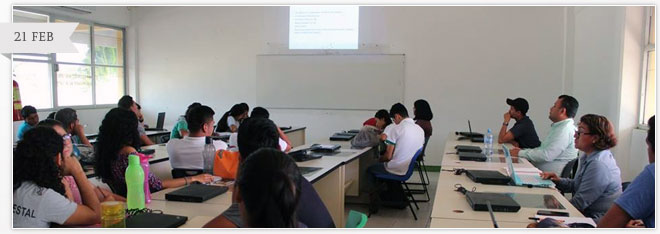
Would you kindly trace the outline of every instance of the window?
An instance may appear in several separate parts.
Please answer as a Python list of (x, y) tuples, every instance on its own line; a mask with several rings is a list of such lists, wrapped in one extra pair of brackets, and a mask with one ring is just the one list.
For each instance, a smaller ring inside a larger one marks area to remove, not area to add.
[[(18, 83), (23, 105), (32, 105), (40, 109), (58, 108), (68, 106), (78, 106), (95, 107), (99, 105), (114, 104), (125, 93), (124, 52), (124, 29), (96, 24), (92, 22), (80, 22), (71, 37), (72, 42), (78, 51), (77, 53), (29, 54), (13, 54), (13, 72)], [(18, 10), (14, 10), (13, 22), (48, 22), (61, 23), (78, 21), (67, 19), (61, 19), (56, 16), (41, 14)]]
[(656, 114), (656, 87), (655, 58), (655, 11), (654, 7), (649, 7), (646, 28), (646, 35), (647, 41), (644, 53), (645, 69), (642, 85), (641, 112), (640, 117), (643, 119), (639, 120), (641, 124), (646, 124), (646, 121), (652, 116)]

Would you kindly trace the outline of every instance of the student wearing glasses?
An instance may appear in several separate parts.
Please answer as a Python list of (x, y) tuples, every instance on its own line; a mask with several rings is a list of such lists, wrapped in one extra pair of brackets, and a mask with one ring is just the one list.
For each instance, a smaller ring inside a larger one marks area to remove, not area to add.
[(550, 179), (555, 183), (560, 191), (574, 193), (569, 202), (586, 216), (592, 218), (597, 223), (612, 205), (615, 200), (621, 195), (621, 179), (620, 170), (610, 150), (609, 149), (617, 145), (617, 141), (612, 123), (603, 116), (588, 114), (581, 117), (577, 132), (575, 134), (575, 147), (584, 153), (579, 158), (579, 168), (573, 179), (558, 177), (556, 173), (552, 172), (544, 172), (540, 175), (545, 179)]

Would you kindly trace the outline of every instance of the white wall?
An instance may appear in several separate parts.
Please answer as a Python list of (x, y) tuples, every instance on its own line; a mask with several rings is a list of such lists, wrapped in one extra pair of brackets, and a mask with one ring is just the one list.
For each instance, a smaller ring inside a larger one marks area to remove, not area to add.
[[(540, 137), (544, 138), (549, 129), (548, 110), (559, 94), (573, 94), (581, 103), (578, 116), (588, 113), (604, 114), (617, 124), (619, 120), (621, 62), (625, 15), (625, 7), (360, 7), (360, 49), (356, 51), (290, 51), (286, 48), (288, 41), (288, 7), (135, 7), (130, 28), (136, 32), (136, 61), (139, 67), (135, 73), (139, 85), (137, 91), (148, 123), (153, 123), (157, 112), (168, 111), (166, 126), (170, 127), (190, 102), (199, 101), (216, 109), (216, 120), (235, 103), (246, 102), (255, 107), (256, 54), (319, 53), (406, 53), (405, 92), (404, 103), (412, 113), (412, 103), (421, 97), (429, 101), (435, 115), (432, 121), (435, 130), (428, 147), (428, 165), (439, 165), (446, 136), (451, 131), (466, 130), (466, 120), (471, 119), (475, 130), (483, 132), (488, 128), (499, 130), (503, 114), (508, 108), (504, 101), (508, 97), (525, 97), (530, 103), (529, 115), (534, 122)], [(374, 113), (355, 111), (323, 111), (271, 110), (271, 116), (280, 125), (306, 125), (309, 142), (327, 138), (333, 131), (360, 127), (361, 123)]]
[[(497, 130), (501, 123), (502, 115), (508, 108), (504, 101), (508, 97), (526, 97), (532, 106), (529, 114), (537, 123), (539, 133), (544, 136), (548, 129), (547, 110), (562, 90), (565, 7), (361, 7), (360, 38), (361, 48), (356, 53), (406, 53), (405, 104), (412, 113), (412, 103), (419, 98), (428, 99), (436, 116), (432, 122), (435, 128), (429, 147), (429, 164), (439, 165), (444, 141), (448, 132), (467, 129), (466, 120), (471, 119), (476, 130), (483, 131), (489, 127)], [(149, 123), (158, 111), (168, 111), (167, 125), (171, 127), (177, 115), (183, 113), (190, 102), (200, 101), (214, 108), (217, 112), (216, 119), (234, 103), (245, 102), (255, 107), (255, 69), (256, 55), (264, 53), (295, 53), (285, 49), (288, 38), (288, 7), (138, 7), (132, 25), (138, 33), (139, 96)], [(308, 127), (308, 142), (326, 138), (335, 130), (360, 127), (361, 123), (374, 113), (343, 111), (286, 111), (272, 110), (273, 119), (281, 125), (294, 125), (302, 123)]]

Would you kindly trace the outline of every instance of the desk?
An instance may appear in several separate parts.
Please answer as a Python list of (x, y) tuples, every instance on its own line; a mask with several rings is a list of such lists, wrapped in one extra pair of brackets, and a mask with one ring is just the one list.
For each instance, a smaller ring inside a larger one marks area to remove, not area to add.
[[(359, 196), (361, 181), (364, 178), (359, 175), (363, 172), (360, 169), (363, 158), (369, 159), (371, 154), (375, 151), (370, 147), (359, 149), (350, 149), (350, 142), (326, 141), (321, 142), (314, 142), (321, 144), (338, 144), (342, 146), (338, 154), (331, 156), (325, 156), (319, 159), (296, 163), (300, 167), (319, 167), (323, 169), (311, 173), (303, 175), (306, 179), (310, 181), (321, 198), (333, 219), (336, 227), (343, 227), (345, 223), (344, 210), (345, 196)], [(310, 147), (311, 144), (297, 147), (291, 150), (297, 150)]]
[[(435, 218), (431, 218), (430, 228), (468, 228), (466, 227), (473, 228), (493, 228), (493, 224), (492, 221), (471, 220), (451, 219)], [(531, 222), (502, 222), (498, 221), (498, 213), (496, 213), (495, 218), (500, 229), (501, 228), (525, 228)]]
[(300, 146), (305, 144), (306, 135), (305, 131), (307, 127), (292, 127), (291, 129), (283, 130), (283, 131), (287, 137), (288, 137), (292, 147), (295, 147)]
[[(489, 192), (522, 194), (526, 197), (526, 194), (547, 195), (552, 195), (565, 209), (534, 208), (521, 204), (521, 209), (516, 213), (502, 212), (495, 212), (495, 219), (501, 227), (525, 227), (532, 222), (528, 217), (534, 217), (538, 209), (564, 211), (575, 217), (584, 217), (569, 201), (554, 188), (531, 188), (516, 186), (488, 185), (474, 182), (464, 175), (456, 175), (452, 172), (440, 171), (431, 217), (431, 228), (492, 228), (492, 221), (488, 212), (473, 211), (463, 194), (455, 191), (455, 185), (460, 184), (468, 190), (475, 188), (477, 192)], [(468, 141), (458, 141), (453, 132), (448, 134), (442, 164), (442, 169), (466, 168), (471, 169), (498, 170), (504, 173), (507, 166), (501, 159), (502, 155), (497, 152), (501, 146), (495, 145), (496, 154), (486, 162), (460, 161), (455, 153), (454, 145), (470, 145), (481, 146), (483, 143), (475, 143)], [(513, 165), (517, 169), (534, 169), (535, 167), (524, 158)]]
[[(165, 130), (163, 131), (145, 131), (147, 136), (151, 139), (150, 140), (156, 144), (163, 143), (160, 141), (160, 137), (165, 135), (169, 136), (170, 135), (170, 131)], [(96, 139), (98, 135), (98, 133), (93, 133), (95, 134), (85, 134), (91, 144), (95, 144), (96, 143)]]

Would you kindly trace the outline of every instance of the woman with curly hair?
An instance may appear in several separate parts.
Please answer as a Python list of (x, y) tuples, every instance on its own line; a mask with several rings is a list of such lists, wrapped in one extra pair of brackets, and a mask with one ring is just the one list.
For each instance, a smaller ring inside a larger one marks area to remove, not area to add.
[(550, 179), (556, 184), (558, 189), (563, 192), (571, 192), (573, 195), (570, 201), (572, 205), (586, 216), (592, 218), (597, 224), (601, 217), (605, 214), (622, 192), (620, 171), (612, 154), (609, 149), (615, 146), (617, 143), (613, 125), (606, 117), (593, 114), (588, 114), (581, 117), (578, 129), (575, 134), (575, 147), (584, 153), (579, 158), (579, 168), (573, 179), (567, 178), (560, 178), (553, 172), (544, 172), (540, 175), (545, 179)]
[[(48, 228), (51, 224), (68, 225), (92, 225), (100, 222), (100, 216), (101, 212), (100, 203), (92, 185), (88, 180), (78, 160), (71, 156), (70, 134), (59, 134), (51, 128), (45, 127), (37, 127), (26, 132), (22, 140), (18, 142), (14, 155), (13, 176), (13, 228)], [(83, 203), (79, 205), (66, 198), (66, 189), (62, 182), (63, 176), (72, 175), (79, 189)]]
[[(100, 127), (95, 150), (96, 156), (95, 172), (102, 180), (102, 181), (110, 186), (113, 192), (121, 196), (126, 196), (127, 190), (124, 174), (128, 164), (128, 156), (132, 154), (139, 155), (138, 150), (141, 142), (139, 134), (137, 130), (138, 120), (136, 116), (132, 111), (121, 108), (112, 108), (105, 116)], [(165, 188), (171, 188), (183, 186), (193, 182), (210, 182), (213, 178), (208, 174), (203, 174), (195, 176), (166, 180), (161, 180), (149, 172), (148, 178), (149, 186), (152, 193), (156, 192)]]

